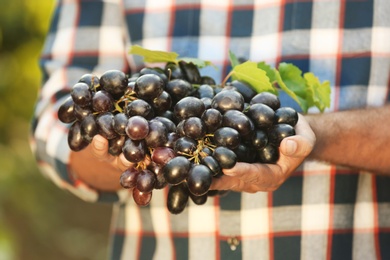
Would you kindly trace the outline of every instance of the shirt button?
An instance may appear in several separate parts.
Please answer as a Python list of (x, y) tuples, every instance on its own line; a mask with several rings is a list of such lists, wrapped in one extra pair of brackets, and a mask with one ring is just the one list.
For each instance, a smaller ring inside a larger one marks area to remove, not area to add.
[(231, 237), (227, 239), (227, 242), (230, 247), (231, 250), (234, 251), (236, 250), (238, 245), (239, 245), (240, 242), (237, 237)]

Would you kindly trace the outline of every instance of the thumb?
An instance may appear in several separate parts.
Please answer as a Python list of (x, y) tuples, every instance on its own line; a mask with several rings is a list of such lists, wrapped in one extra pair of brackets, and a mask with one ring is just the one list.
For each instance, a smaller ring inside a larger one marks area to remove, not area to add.
[(286, 138), (281, 142), (280, 147), (280, 152), (287, 156), (292, 157), (307, 157), (313, 149), (314, 143), (309, 139), (299, 135), (295, 135), (297, 136), (293, 136)]

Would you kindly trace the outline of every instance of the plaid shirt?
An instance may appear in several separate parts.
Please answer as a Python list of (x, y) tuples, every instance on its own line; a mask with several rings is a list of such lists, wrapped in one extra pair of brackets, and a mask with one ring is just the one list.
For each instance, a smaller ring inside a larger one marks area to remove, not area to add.
[[(82, 74), (92, 72), (98, 75), (109, 69), (131, 70), (135, 71), (143, 66), (141, 59), (127, 55), (130, 45), (137, 44), (150, 49), (174, 51), (182, 55), (211, 60), (220, 69), (204, 68), (202, 74), (211, 76), (219, 82), (229, 69), (228, 51), (232, 50), (237, 56), (256, 61), (264, 60), (273, 66), (282, 61), (295, 63), (303, 72), (312, 71), (322, 80), (330, 80), (332, 87), (331, 106), (328, 111), (383, 105), (388, 99), (390, 60), (390, 1), (386, 0), (247, 0), (233, 1), (213, 0), (208, 1), (186, 0), (171, 1), (151, 0), (146, 1), (136, 0), (62, 0), (55, 11), (41, 61), (46, 80), (40, 93), (35, 112), (32, 145), (42, 171), (61, 188), (69, 190), (86, 201), (117, 201), (114, 206), (111, 259), (357, 259), (390, 259), (390, 179), (314, 161), (306, 161), (276, 192), (261, 192), (253, 194), (231, 192), (224, 196), (209, 198), (205, 205), (197, 206), (191, 203), (183, 213), (172, 216), (166, 209), (167, 190), (154, 190), (151, 205), (142, 209), (136, 206), (126, 190), (110, 193), (93, 190), (74, 176), (68, 167), (69, 151), (66, 139), (68, 127), (57, 120), (57, 109)], [(282, 95), (282, 104), (295, 106)]]

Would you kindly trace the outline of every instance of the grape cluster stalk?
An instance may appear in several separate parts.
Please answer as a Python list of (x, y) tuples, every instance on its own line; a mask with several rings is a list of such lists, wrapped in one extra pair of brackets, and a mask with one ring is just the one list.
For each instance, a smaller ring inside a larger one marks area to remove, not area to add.
[(219, 85), (210, 77), (201, 75), (199, 70), (194, 64), (181, 61), (177, 63), (167, 63), (164, 68), (154, 67), (146, 67), (130, 76), (119, 70), (108, 70), (99, 77), (92, 74), (84, 74), (72, 88), (70, 95), (58, 109), (58, 119), (64, 123), (71, 124), (68, 135), (68, 143), (71, 150), (79, 151), (87, 147), (95, 135), (100, 134), (109, 141), (109, 154), (116, 156), (122, 153), (133, 165), (123, 172), (119, 180), (122, 187), (131, 191), (136, 205), (146, 206), (151, 202), (153, 190), (168, 187), (167, 208), (173, 214), (180, 214), (186, 207), (190, 199), (199, 206), (207, 202), (207, 198), (221, 193), (209, 189), (213, 179), (223, 175), (223, 169), (232, 168), (238, 162), (275, 164), (279, 158), (279, 144), (285, 138), (296, 134), (294, 127), (298, 120), (298, 113), (290, 107), (281, 107), (279, 97), (269, 92), (256, 93), (249, 85), (236, 80), (227, 83), (223, 86)]

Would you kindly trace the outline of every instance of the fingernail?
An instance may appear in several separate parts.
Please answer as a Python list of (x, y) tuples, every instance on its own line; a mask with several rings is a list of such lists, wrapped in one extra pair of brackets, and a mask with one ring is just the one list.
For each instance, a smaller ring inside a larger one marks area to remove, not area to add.
[(291, 140), (287, 140), (286, 143), (286, 155), (292, 155), (296, 152), (297, 148), (297, 143), (295, 141)]

